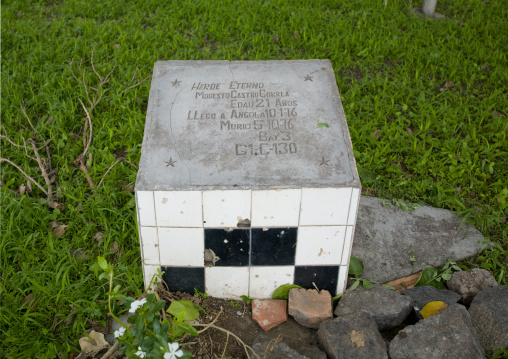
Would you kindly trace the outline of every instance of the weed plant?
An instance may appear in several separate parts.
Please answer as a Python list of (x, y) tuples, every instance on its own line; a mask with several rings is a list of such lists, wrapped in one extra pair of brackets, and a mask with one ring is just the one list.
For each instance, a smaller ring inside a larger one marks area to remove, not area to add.
[[(246, 1), (94, 1), (72, 0), (65, 2), (33, 1), (3, 1), (1, 24), (1, 133), (20, 146), (29, 126), (21, 110), (21, 104), (44, 138), (53, 138), (49, 147), (60, 206), (55, 207), (35, 185), (30, 192), (25, 178), (17, 169), (3, 161), (1, 172), (1, 261), (0, 356), (19, 358), (64, 358), (79, 352), (78, 340), (91, 325), (105, 325), (108, 289), (89, 268), (99, 254), (115, 265), (123, 293), (135, 297), (142, 292), (142, 278), (133, 193), (123, 189), (135, 183), (136, 170), (123, 160), (110, 170), (99, 189), (92, 189), (75, 160), (83, 151), (82, 139), (86, 117), (78, 98), (88, 107), (85, 90), (73, 76), (68, 63), (84, 59), (85, 79), (89, 84), (96, 79), (90, 67), (90, 54), (97, 42), (94, 56), (97, 72), (106, 73), (113, 69), (108, 91), (92, 113), (93, 134), (86, 160), (90, 179), (97, 184), (119, 157), (136, 164), (139, 160), (149, 88), (149, 81), (123, 92), (135, 82), (150, 75), (156, 60), (250, 60), (331, 59), (348, 122), (362, 184), (379, 196), (450, 209), (467, 218), (494, 245), (463, 265), (488, 268), (500, 283), (506, 283), (508, 237), (507, 212), (508, 190), (508, 9), (505, 1), (439, 0), (436, 11), (447, 17), (440, 21), (422, 20), (411, 11), (423, 1), (400, 0)], [(37, 163), (27, 157), (23, 151), (2, 138), (1, 157), (10, 159), (44, 187)], [(55, 222), (65, 230), (57, 236), (52, 228)], [(113, 310), (120, 314), (128, 309), (118, 305)], [(44, 125), (48, 115), (52, 125)]]

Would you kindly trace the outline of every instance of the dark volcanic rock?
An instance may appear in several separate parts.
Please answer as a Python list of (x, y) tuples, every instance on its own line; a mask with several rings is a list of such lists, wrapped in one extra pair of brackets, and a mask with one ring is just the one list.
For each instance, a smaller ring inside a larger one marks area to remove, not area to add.
[(371, 314), (378, 326), (379, 330), (386, 330), (400, 325), (411, 311), (413, 307), (413, 300), (408, 296), (404, 296), (396, 292), (385, 288), (375, 284), (371, 289), (367, 290), (362, 287), (359, 287), (352, 291), (347, 291), (340, 300), (334, 313), (337, 317), (357, 312), (365, 312)]
[(435, 301), (441, 301), (449, 305), (455, 304), (461, 299), (460, 295), (452, 291), (448, 290), (439, 290), (431, 286), (420, 286), (404, 290), (403, 295), (406, 295), (412, 298), (416, 307), (420, 310), (424, 307), (427, 303)]
[(260, 358), (273, 359), (311, 359), (304, 355), (299, 354), (296, 350), (291, 349), (288, 345), (283, 342), (277, 342), (276, 339), (272, 339), (267, 336), (262, 334), (256, 337), (252, 346), (253, 349)]
[(469, 309), (469, 313), (471, 318), (472, 323), (476, 330), (480, 342), (485, 350), (494, 350), (501, 347), (507, 349), (508, 347), (508, 286), (503, 285), (483, 290), (476, 295)]
[(357, 312), (323, 322), (318, 331), (318, 338), (321, 345), (331, 359), (348, 359), (352, 358), (359, 359), (388, 359), (386, 345), (382, 337), (377, 328), (377, 325), (370, 315), (364, 312)]
[(466, 308), (459, 304), (453, 304), (441, 313), (427, 318), (414, 325), (408, 326), (399, 332), (395, 338), (390, 343), (388, 352), (391, 359), (421, 359), (466, 358), (470, 359), (485, 358), (484, 351), (480, 344)]
[(491, 273), (484, 269), (476, 268), (474, 270), (455, 272), (450, 280), (447, 281), (447, 285), (449, 289), (461, 295), (462, 303), (466, 305), (469, 305), (477, 293), (484, 289), (497, 286), (498, 285), (495, 279)]
[[(352, 250), (352, 254), (361, 259), (365, 267), (362, 276), (367, 279), (383, 283), (419, 272), (428, 267), (439, 267), (448, 259), (455, 261), (474, 256), (481, 250), (484, 237), (473, 225), (461, 225), (461, 218), (449, 211), (426, 206), (422, 206), (414, 211), (404, 211), (397, 207), (391, 206), (387, 208), (382, 205), (386, 200), (373, 197), (361, 196)], [(414, 250), (413, 255), (417, 258), (416, 262), (410, 263), (408, 254), (408, 250)]]
[(303, 347), (295, 349), (297, 352), (309, 358), (310, 359), (327, 359), (327, 356), (325, 352), (316, 347)]

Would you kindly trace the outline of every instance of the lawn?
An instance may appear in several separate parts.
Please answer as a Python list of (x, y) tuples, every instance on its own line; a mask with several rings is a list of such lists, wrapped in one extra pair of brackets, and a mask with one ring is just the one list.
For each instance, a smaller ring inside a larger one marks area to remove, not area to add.
[[(106, 320), (108, 286), (91, 267), (99, 254), (114, 264), (124, 293), (136, 296), (142, 293), (142, 274), (132, 187), (140, 154), (151, 74), (155, 60), (238, 60), (331, 59), (348, 122), (362, 185), (378, 196), (451, 209), (475, 225), (494, 246), (461, 264), (469, 268), (478, 267), (489, 269), (500, 283), (506, 284), (508, 263), (508, 9), (504, 0), (440, 0), (436, 10), (447, 17), (438, 21), (422, 20), (411, 12), (423, 1), (380, 0), (322, 1), (152, 1), (126, 2), (105, 0), (56, 2), (3, 1), (2, 5), (1, 34), (1, 156), (13, 163), (1, 162), (1, 260), (0, 357), (25, 358), (67, 358), (79, 352), (78, 339), (91, 327)], [(15, 164), (43, 188), (29, 184)], [(34, 138), (41, 162), (40, 166), (29, 139)], [(44, 176), (40, 167), (53, 169)], [(53, 195), (43, 193), (51, 185)]]

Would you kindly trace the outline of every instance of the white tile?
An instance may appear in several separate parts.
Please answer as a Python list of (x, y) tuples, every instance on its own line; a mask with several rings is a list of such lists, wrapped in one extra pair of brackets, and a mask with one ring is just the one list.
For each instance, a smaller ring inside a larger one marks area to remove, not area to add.
[(332, 264), (336, 265), (340, 263), (342, 255), (344, 237), (346, 230), (346, 226), (312, 226), (310, 227), (299, 227), (298, 232), (295, 260), (295, 265), (325, 265)]
[(143, 268), (145, 289), (146, 291), (149, 287), (150, 283), (151, 283), (150, 289), (152, 290), (156, 288), (160, 281), (159, 275), (160, 267), (161, 266), (149, 265), (143, 265)]
[(349, 265), (349, 262), (351, 254), (353, 238), (354, 230), (355, 226), (347, 226), (344, 243), (344, 246), (342, 254), (342, 258), (340, 262), (341, 265)]
[(198, 267), (204, 265), (204, 230), (201, 228), (173, 228), (161, 227), (158, 229), (159, 237), (159, 242), (161, 265), (182, 266)]
[(154, 206), (153, 191), (136, 191), (136, 198), (138, 217), (138, 225), (145, 226), (156, 226), (156, 223)]
[(248, 295), (249, 285), (249, 267), (205, 267), (205, 285), (207, 294), (215, 297), (224, 298), (239, 299), (241, 295)]
[(203, 199), (204, 227), (237, 227), (239, 219), (251, 219), (251, 190), (242, 190), (218, 191), (203, 191)]
[(287, 189), (283, 190), (252, 191), (252, 227), (283, 226), (298, 226), (300, 205), (301, 193), (301, 189)]
[(346, 290), (347, 278), (348, 270), (348, 266), (340, 266), (339, 271), (339, 275), (338, 279), (337, 290), (336, 295), (338, 295)]
[(202, 195), (200, 191), (155, 191), (154, 195), (157, 225), (161, 227), (203, 227), (202, 212)]
[(142, 249), (143, 263), (145, 264), (160, 265), (159, 254), (159, 249), (157, 231), (157, 227), (140, 227), (140, 233), (141, 237)]
[(356, 222), (356, 218), (358, 210), (359, 203), (360, 197), (360, 189), (356, 188), (353, 188), (352, 191), (351, 201), (348, 219), (348, 225), (352, 225), (354, 226)]
[(275, 289), (284, 284), (293, 284), (294, 280), (294, 266), (284, 266), (262, 267), (252, 266), (250, 269), (250, 280), (249, 297), (261, 299), (266, 298), (271, 298)]
[(350, 200), (351, 196), (351, 188), (304, 188), (302, 191), (302, 200), (299, 226), (317, 225), (347, 225)]

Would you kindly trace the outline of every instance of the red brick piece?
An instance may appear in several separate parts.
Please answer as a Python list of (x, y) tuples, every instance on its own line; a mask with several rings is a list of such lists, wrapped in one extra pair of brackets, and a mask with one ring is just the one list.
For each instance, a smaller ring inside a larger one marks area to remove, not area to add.
[(326, 320), (333, 318), (332, 307), (332, 298), (330, 293), (325, 290), (318, 291), (314, 289), (305, 290), (307, 289), (292, 288), (289, 293), (289, 301), (288, 305), (289, 311), (289, 315), (293, 316), (296, 321), (303, 326), (315, 329), (318, 329), (320, 324)]
[(264, 331), (268, 331), (273, 328), (286, 321), (287, 319), (287, 300), (272, 300), (268, 299), (260, 300), (256, 299), (252, 301), (252, 317), (261, 327)]

